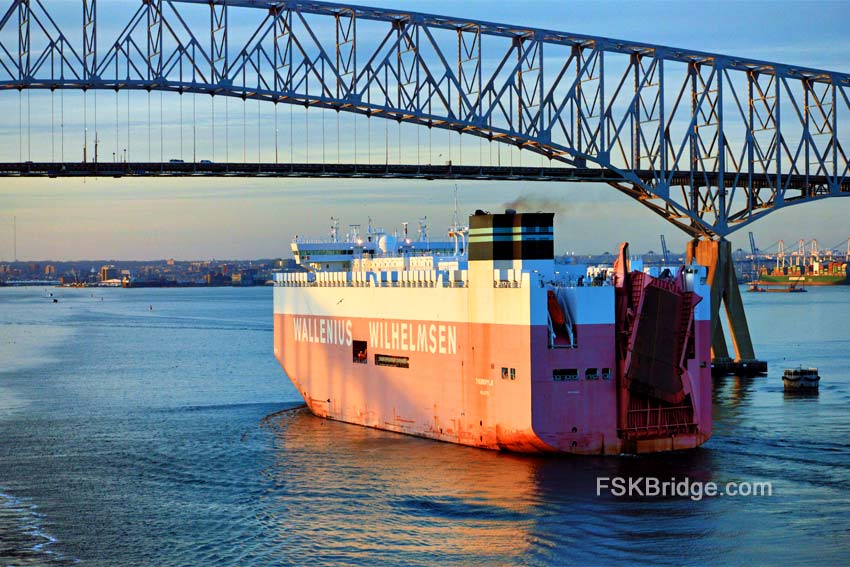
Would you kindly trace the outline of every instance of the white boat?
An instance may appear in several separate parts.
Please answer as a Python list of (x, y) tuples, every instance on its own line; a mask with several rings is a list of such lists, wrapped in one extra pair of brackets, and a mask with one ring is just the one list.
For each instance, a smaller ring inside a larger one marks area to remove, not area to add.
[(820, 378), (817, 368), (808, 368), (799, 367), (795, 368), (785, 369), (783, 376), (784, 388), (787, 391), (794, 391), (803, 390), (810, 391), (818, 389)]

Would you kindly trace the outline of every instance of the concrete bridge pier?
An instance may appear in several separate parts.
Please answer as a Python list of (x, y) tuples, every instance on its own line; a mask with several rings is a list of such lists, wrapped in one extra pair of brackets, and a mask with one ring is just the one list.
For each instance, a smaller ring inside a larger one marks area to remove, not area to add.
[[(708, 268), (708, 282), (711, 288), (712, 375), (734, 374), (739, 375), (752, 375), (765, 374), (767, 370), (767, 362), (756, 359), (732, 259), (730, 242), (722, 238), (718, 240), (702, 239), (695, 239), (689, 242), (686, 251), (686, 260), (689, 264), (693, 260)], [(723, 304), (734, 351), (734, 359), (730, 357), (720, 318), (720, 305)]]

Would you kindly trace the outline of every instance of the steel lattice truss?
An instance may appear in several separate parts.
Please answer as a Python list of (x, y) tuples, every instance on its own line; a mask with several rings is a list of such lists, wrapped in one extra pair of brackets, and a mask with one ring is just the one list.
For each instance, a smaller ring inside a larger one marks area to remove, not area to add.
[[(126, 23), (118, 34), (106, 39), (98, 34), (97, 0), (81, 0), (75, 22), (56, 13), (72, 3), (43, 0), (13, 0), (0, 19), (0, 89), (135, 89), (201, 93), (333, 109), (466, 133), (540, 153), (558, 164), (611, 170), (621, 179), (611, 184), (695, 236), (724, 236), (779, 207), (850, 193), (850, 75), (632, 42), (410, 12), (301, 0), (143, 0), (126, 14)], [(239, 11), (241, 37), (233, 21)]]

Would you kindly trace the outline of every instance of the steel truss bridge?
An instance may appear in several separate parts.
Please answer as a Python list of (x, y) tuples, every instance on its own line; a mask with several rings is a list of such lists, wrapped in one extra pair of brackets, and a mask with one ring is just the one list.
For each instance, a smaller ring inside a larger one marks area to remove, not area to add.
[[(0, 17), (0, 89), (137, 90), (205, 94), (329, 109), (466, 134), (533, 152), (550, 159), (551, 168), (314, 164), (69, 164), (0, 164), (0, 175), (257, 175), (569, 180), (606, 182), (644, 205), (696, 238), (721, 238), (778, 208), (828, 197), (850, 195), (850, 75), (821, 70), (607, 38), (411, 12), (305, 0), (140, 0), (110, 38), (99, 33), (97, 0), (79, 0), (76, 22), (66, 17), (70, 1), (12, 0)], [(236, 10), (251, 31), (238, 41), (232, 14)]]
[[(389, 165), (389, 135), (386, 164), (237, 163), (129, 162), (98, 163), (95, 136), (95, 159), (76, 163), (1, 163), (0, 176), (275, 176), (491, 179), (606, 182), (692, 235), (687, 258), (710, 268), (713, 363), (724, 371), (763, 372), (767, 364), (755, 358), (726, 236), (777, 209), (830, 197), (850, 195), (850, 74), (648, 44), (505, 24), (309, 0), (142, 0), (99, 21), (97, 1), (0, 0), (0, 91), (61, 90), (153, 91), (200, 94), (332, 110), (398, 122), (400, 157), (402, 123), (462, 134), (541, 155), (551, 168), (451, 165)], [(724, 304), (736, 356), (731, 360), (720, 322), (720, 306)]]

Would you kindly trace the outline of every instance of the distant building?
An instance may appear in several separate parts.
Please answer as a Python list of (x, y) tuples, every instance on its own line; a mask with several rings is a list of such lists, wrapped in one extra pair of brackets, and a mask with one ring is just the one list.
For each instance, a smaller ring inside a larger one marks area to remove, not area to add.
[(171, 258), (167, 260), (166, 263), (168, 266), (174, 266), (175, 262), (173, 258)]
[(205, 276), (205, 281), (207, 285), (228, 285), (232, 283), (230, 277), (220, 272), (210, 272)]
[(44, 274), (47, 276), (54, 275), (56, 274), (56, 267), (53, 265), (49, 265), (45, 266)]
[(233, 286), (251, 286), (255, 285), (254, 276), (250, 274), (243, 272), (233, 273), (231, 277), (231, 282)]
[(232, 285), (237, 286), (250, 286), (257, 285), (257, 280), (263, 281), (259, 276), (259, 270), (255, 267), (247, 267), (249, 268), (244, 268), (234, 273), (231, 277)]
[(276, 259), (274, 262), (274, 268), (275, 270), (287, 272), (292, 271), (301, 271), (301, 267), (296, 263), (294, 259), (289, 258), (287, 259)]
[(119, 270), (112, 265), (107, 266), (102, 266), (100, 270), (100, 281), (103, 282), (109, 280), (114, 280), (118, 279), (120, 274)]
[(273, 267), (277, 270), (290, 270), (297, 269), (298, 265), (294, 259), (290, 258), (286, 259), (279, 259), (274, 260)]

